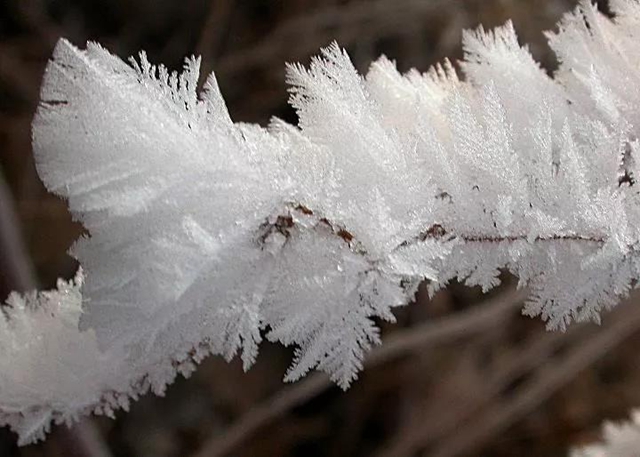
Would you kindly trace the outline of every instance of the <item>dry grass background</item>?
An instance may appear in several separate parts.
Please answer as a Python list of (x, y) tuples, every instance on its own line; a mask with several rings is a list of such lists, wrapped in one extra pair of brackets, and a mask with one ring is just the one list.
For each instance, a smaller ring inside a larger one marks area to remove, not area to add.
[[(287, 349), (265, 344), (257, 365), (245, 375), (237, 362), (227, 364), (218, 358), (208, 358), (190, 380), (179, 379), (164, 398), (149, 396), (134, 404), (131, 413), (120, 413), (115, 421), (98, 417), (90, 421), (113, 457), (234, 456), (369, 456), (386, 457), (523, 456), (541, 457), (566, 455), (568, 444), (597, 438), (601, 419), (623, 417), (629, 407), (640, 404), (640, 311), (626, 305), (606, 316), (604, 326), (575, 325), (566, 334), (545, 332), (541, 322), (519, 316), (516, 298), (508, 292), (512, 280), (505, 277), (506, 286), (484, 298), (477, 290), (454, 285), (430, 301), (421, 290), (414, 304), (398, 312), (398, 325), (384, 327), (384, 339), (392, 341), (373, 356), (360, 380), (345, 394), (318, 376), (289, 387), (280, 382), (291, 354)], [(461, 58), (461, 29), (497, 26), (512, 17), (522, 41), (529, 43), (532, 53), (550, 70), (555, 64), (540, 31), (552, 28), (563, 12), (575, 6), (573, 0), (288, 0), (102, 0), (3, 0), (0, 4), (0, 169), (11, 193), (20, 231), (41, 286), (50, 287), (58, 276), (71, 276), (77, 266), (64, 252), (83, 229), (68, 216), (64, 202), (47, 194), (36, 176), (31, 155), (30, 128), (44, 66), (58, 37), (65, 36), (78, 45), (94, 39), (124, 58), (144, 48), (152, 60), (178, 69), (185, 55), (202, 54), (205, 72), (214, 68), (234, 120), (266, 123), (273, 114), (295, 122), (295, 115), (286, 104), (284, 61), (305, 61), (333, 39), (348, 49), (360, 71), (382, 52), (396, 61), (401, 69), (413, 67), (423, 70), (444, 57)], [(10, 431), (0, 431), (0, 456), (74, 456), (68, 434), (57, 428), (46, 443), (18, 449)], [(0, 270), (0, 297), (17, 285), (7, 266)]]

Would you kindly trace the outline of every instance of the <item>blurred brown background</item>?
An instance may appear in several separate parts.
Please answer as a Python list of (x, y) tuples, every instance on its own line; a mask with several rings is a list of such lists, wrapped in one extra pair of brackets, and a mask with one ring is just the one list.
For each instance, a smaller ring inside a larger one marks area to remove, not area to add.
[[(281, 380), (292, 351), (264, 343), (258, 364), (245, 375), (237, 361), (227, 364), (219, 358), (208, 358), (190, 380), (179, 379), (164, 398), (149, 396), (134, 404), (131, 413), (119, 413), (116, 420), (97, 418), (83, 423), (115, 457), (214, 456), (438, 456), (563, 456), (570, 444), (597, 439), (602, 418), (623, 418), (630, 407), (640, 404), (639, 312), (626, 306), (606, 316), (604, 326), (575, 325), (566, 334), (545, 332), (542, 322), (519, 316), (518, 305), (504, 306), (514, 282), (505, 277), (506, 286), (486, 297), (474, 289), (454, 285), (431, 300), (421, 290), (415, 304), (398, 311), (398, 324), (384, 327), (384, 338), (408, 342), (391, 356), (377, 358), (348, 392), (343, 392), (318, 377), (287, 387)], [(273, 114), (295, 123), (295, 114), (286, 104), (284, 62), (304, 61), (334, 39), (347, 49), (361, 72), (381, 53), (397, 61), (401, 71), (414, 67), (424, 70), (444, 57), (461, 58), (461, 30), (482, 24), (490, 28), (511, 19), (536, 58), (552, 71), (555, 62), (540, 31), (552, 28), (563, 12), (575, 6), (575, 0), (287, 0), (3, 0), (0, 4), (0, 169), (7, 192), (0, 196), (6, 210), (3, 220), (18, 228), (40, 286), (51, 287), (58, 276), (72, 277), (77, 265), (64, 253), (83, 228), (72, 222), (63, 202), (45, 192), (36, 175), (31, 155), (30, 124), (36, 106), (43, 69), (57, 39), (63, 35), (79, 46), (94, 39), (122, 58), (146, 49), (151, 60), (178, 69), (186, 55), (202, 54), (205, 73), (214, 69), (234, 120), (266, 123)], [(57, 428), (46, 443), (17, 449), (14, 435), (5, 429), (0, 432), (0, 456), (50, 456), (89, 455), (72, 442), (78, 436)], [(0, 264), (0, 299), (10, 290), (23, 287), (7, 262)], [(426, 341), (413, 340), (411, 331), (425, 327)]]

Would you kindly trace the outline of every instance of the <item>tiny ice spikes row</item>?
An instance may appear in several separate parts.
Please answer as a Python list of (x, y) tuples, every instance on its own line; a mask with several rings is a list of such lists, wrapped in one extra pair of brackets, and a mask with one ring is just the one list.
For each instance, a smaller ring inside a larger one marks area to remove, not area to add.
[(509, 270), (533, 291), (524, 312), (544, 318), (551, 329), (562, 329), (573, 320), (597, 320), (602, 310), (614, 306), (639, 279), (640, 200), (638, 194), (640, 111), (640, 3), (630, 0), (612, 0), (613, 21), (584, 1), (548, 38), (562, 65), (550, 78), (518, 43), (511, 23), (492, 31), (465, 32), (462, 81), (448, 61), (426, 73), (399, 74), (391, 61), (379, 58), (364, 77), (357, 73), (345, 52), (334, 43), (307, 67), (288, 66), (291, 102), (300, 115), (298, 127), (274, 119), (269, 127), (232, 123), (213, 74), (200, 94), (195, 93), (200, 60), (188, 59), (180, 76), (150, 64), (144, 54), (127, 64), (92, 42), (83, 51), (61, 39), (47, 68), (32, 132), (38, 171), (48, 189), (68, 200), (70, 210), (89, 232), (70, 249), (85, 271), (72, 282), (60, 282), (58, 291), (11, 296), (0, 321), (0, 420), (18, 432), (23, 444), (42, 438), (52, 422), (64, 422), (90, 412), (110, 414), (149, 389), (160, 394), (178, 373), (189, 374), (206, 354), (241, 355), (246, 369), (254, 362), (262, 336), (298, 348), (286, 380), (296, 380), (315, 367), (326, 372), (344, 389), (356, 378), (366, 351), (381, 340), (372, 317), (393, 320), (392, 308), (408, 304), (421, 280), (427, 279), (432, 293), (455, 278), (487, 290), (498, 285), (499, 270)]

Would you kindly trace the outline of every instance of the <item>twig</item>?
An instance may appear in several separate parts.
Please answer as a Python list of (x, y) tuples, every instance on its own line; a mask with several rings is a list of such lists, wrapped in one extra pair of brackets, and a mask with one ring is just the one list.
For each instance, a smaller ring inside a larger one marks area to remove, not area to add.
[(235, 0), (210, 0), (210, 5), (208, 13), (198, 41), (195, 47), (195, 56), (202, 56), (202, 64), (199, 83), (202, 83), (204, 78), (208, 76), (214, 65), (214, 56), (218, 53), (226, 31), (228, 30), (228, 24), (229, 18), (233, 10)]
[(577, 330), (585, 328), (573, 326), (567, 333), (557, 332), (540, 333), (531, 343), (527, 342), (525, 348), (510, 355), (507, 361), (498, 367), (486, 384), (478, 387), (482, 392), (480, 401), (466, 405), (462, 411), (453, 409), (440, 414), (438, 422), (432, 420), (434, 411), (425, 411), (421, 416), (423, 420), (413, 420), (393, 439), (388, 443), (377, 453), (375, 457), (394, 457), (414, 455), (419, 449), (428, 443), (439, 439), (456, 430), (465, 421), (488, 405), (495, 401), (497, 396), (512, 382), (526, 373), (537, 368), (548, 359), (549, 355), (558, 347), (572, 337), (579, 333)]
[(18, 290), (23, 292), (37, 288), (33, 267), (26, 252), (25, 247), (19, 232), (19, 223), (13, 207), (11, 195), (3, 176), (0, 173), (0, 253), (0, 274), (5, 275), (5, 285), (9, 290)]
[(485, 301), (465, 311), (433, 321), (429, 321), (407, 330), (396, 332), (381, 346), (372, 351), (365, 361), (365, 367), (370, 367), (382, 364), (392, 359), (433, 344), (441, 344), (482, 332), (488, 328), (501, 323), (508, 315), (508, 311), (516, 310), (518, 305), (526, 299), (528, 292), (524, 289), (506, 292), (496, 297)]
[[(429, 345), (450, 341), (485, 330), (489, 327), (499, 324), (509, 311), (514, 309), (526, 296), (526, 291), (510, 292), (489, 300), (467, 311), (448, 317), (429, 322), (403, 332), (391, 338), (381, 347), (373, 351), (365, 361), (365, 367), (370, 368)], [(258, 430), (297, 406), (303, 404), (332, 386), (328, 376), (317, 374), (299, 383), (281, 390), (273, 396), (250, 410), (220, 436), (216, 436), (204, 443), (200, 449), (193, 457), (220, 457), (229, 453)]]
[[(640, 306), (635, 303), (630, 306), (620, 305), (618, 310), (610, 314), (611, 322), (591, 338), (556, 361), (546, 366), (538, 373), (535, 379), (520, 389), (513, 398), (490, 408), (479, 418), (471, 422), (463, 429), (457, 429), (451, 439), (444, 442), (441, 447), (430, 453), (430, 457), (452, 457), (463, 455), (480, 446), (493, 435), (503, 430), (545, 400), (575, 377), (577, 373), (591, 365), (640, 329)], [(634, 295), (637, 301), (638, 295)]]
[(91, 419), (84, 419), (79, 422), (70, 428), (66, 427), (60, 427), (59, 430), (65, 450), (65, 457), (111, 457), (111, 453), (107, 445), (99, 431)]
[[(268, 35), (257, 45), (245, 50), (237, 51), (221, 59), (216, 68), (217, 74), (230, 74), (242, 72), (251, 67), (266, 65), (274, 61), (281, 61), (282, 57), (293, 58), (306, 55), (315, 50), (319, 42), (337, 39), (345, 46), (356, 40), (361, 40), (369, 35), (382, 36), (386, 33), (397, 33), (399, 25), (404, 32), (409, 25), (425, 14), (433, 12), (443, 4), (445, 0), (432, 0), (428, 1), (418, 0), (379, 0), (351, 2), (345, 5), (331, 5), (285, 22)], [(320, 39), (300, 41), (299, 37), (314, 34), (318, 35), (323, 29), (328, 32)], [(291, 51), (292, 38), (296, 40), (295, 55), (283, 55), (284, 50)]]

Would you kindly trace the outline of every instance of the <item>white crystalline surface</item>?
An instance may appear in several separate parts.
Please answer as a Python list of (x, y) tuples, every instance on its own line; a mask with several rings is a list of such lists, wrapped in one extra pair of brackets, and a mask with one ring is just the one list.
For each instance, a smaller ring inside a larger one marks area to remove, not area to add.
[[(128, 370), (123, 353), (116, 352), (104, 352), (99, 350), (94, 330), (81, 333), (77, 330), (81, 312), (82, 298), (80, 293), (83, 277), (80, 271), (74, 281), (58, 281), (58, 289), (50, 292), (32, 292), (22, 296), (16, 293), (10, 295), (0, 316), (0, 334), (3, 338), (0, 347), (0, 405), (3, 421), (10, 423), (19, 436), (22, 444), (31, 442), (41, 437), (52, 421), (71, 420), (81, 412), (98, 407), (107, 396), (114, 407), (128, 407), (129, 396), (114, 396), (114, 392), (127, 392), (130, 388), (130, 382), (122, 373)], [(110, 415), (112, 407), (108, 406), (101, 411)]]
[(636, 410), (631, 412), (631, 420), (627, 422), (616, 423), (610, 422), (606, 422), (603, 427), (603, 441), (595, 444), (572, 450), (570, 457), (638, 457), (640, 450), (640, 411)]
[(373, 318), (393, 320), (392, 307), (408, 304), (422, 279), (435, 291), (454, 279), (489, 290), (499, 284), (499, 271), (511, 271), (533, 292), (524, 312), (544, 318), (551, 329), (562, 329), (573, 320), (598, 320), (601, 310), (614, 306), (640, 276), (638, 248), (640, 208), (637, 191), (640, 118), (640, 6), (636, 0), (612, 0), (613, 21), (586, 2), (565, 17), (548, 40), (562, 63), (554, 79), (546, 74), (518, 42), (511, 23), (493, 31), (465, 32), (461, 78), (447, 61), (424, 75), (414, 71), (402, 76), (385, 57), (373, 63), (366, 77), (358, 74), (344, 51), (332, 44), (306, 68), (293, 64), (287, 69), (292, 103), (300, 116), (297, 127), (274, 119), (268, 128), (232, 122), (213, 75), (197, 94), (199, 60), (188, 59), (180, 76), (150, 64), (144, 54), (127, 64), (92, 42), (83, 51), (61, 39), (48, 66), (33, 127), (34, 148), (39, 175), (50, 190), (68, 200), (70, 210), (88, 231), (70, 250), (83, 266), (84, 286), (62, 283), (58, 292), (11, 297), (0, 331), (0, 422), (8, 423), (28, 442), (42, 437), (50, 422), (62, 422), (88, 412), (108, 413), (149, 389), (160, 394), (178, 373), (189, 374), (207, 354), (240, 355), (247, 369), (254, 360), (263, 337), (298, 348), (286, 380), (295, 380), (314, 368), (328, 372), (344, 388), (356, 378), (366, 351), (381, 340)]

